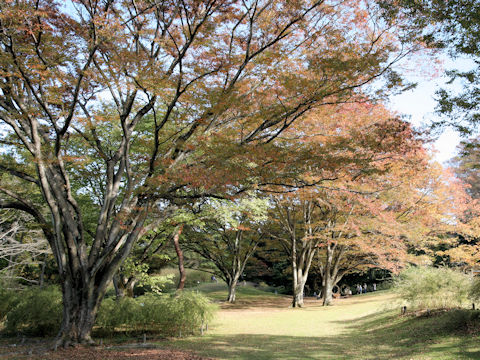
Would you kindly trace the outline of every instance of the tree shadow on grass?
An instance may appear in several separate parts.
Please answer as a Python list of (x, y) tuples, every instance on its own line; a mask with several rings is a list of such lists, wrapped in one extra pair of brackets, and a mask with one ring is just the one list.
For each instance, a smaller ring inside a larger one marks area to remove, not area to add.
[(314, 333), (309, 337), (269, 335), (265, 334), (257, 335), (247, 334), (225, 335), (215, 335), (197, 338), (175, 341), (173, 347), (192, 350), (201, 355), (222, 359), (278, 359), (282, 360), (293, 359), (449, 359), (480, 359), (480, 349), (478, 345), (478, 338), (458, 331), (458, 326), (463, 322), (461, 314), (448, 314), (430, 318), (401, 317), (391, 312), (386, 312), (363, 317), (356, 321), (343, 333), (337, 336), (327, 337), (317, 337)]
[(392, 354), (389, 356), (377, 355), (377, 359), (390, 358), (395, 356), (420, 357), (435, 359), (443, 358), (448, 359), (480, 359), (480, 345), (478, 345), (478, 337), (469, 333), (469, 325), (474, 325), (477, 329), (480, 324), (480, 312), (473, 312), (469, 310), (454, 310), (440, 313), (429, 316), (416, 316), (412, 314), (400, 317), (399, 312), (387, 311), (363, 317), (346, 327), (346, 339), (355, 337), (356, 341), (362, 343), (362, 348), (376, 347), (384, 350), (385, 354)]

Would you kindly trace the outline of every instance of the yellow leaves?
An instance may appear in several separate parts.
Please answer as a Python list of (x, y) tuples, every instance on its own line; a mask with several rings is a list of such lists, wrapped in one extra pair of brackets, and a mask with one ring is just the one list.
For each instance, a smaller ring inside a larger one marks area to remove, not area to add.
[[(466, 264), (470, 267), (476, 266), (480, 265), (480, 245), (469, 245), (464, 244), (454, 247), (443, 252), (443, 255), (446, 255), (450, 257), (450, 261), (454, 263)], [(440, 256), (441, 255), (439, 251)]]

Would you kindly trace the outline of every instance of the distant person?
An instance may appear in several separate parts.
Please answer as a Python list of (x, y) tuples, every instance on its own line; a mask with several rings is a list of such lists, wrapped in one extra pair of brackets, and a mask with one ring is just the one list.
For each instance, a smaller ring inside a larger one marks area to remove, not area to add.
[(211, 278), (212, 282), (213, 282), (217, 283), (218, 281), (215, 276), (216, 275), (212, 275)]
[(367, 293), (367, 285), (368, 284), (364, 283), (363, 288), (364, 293)]
[(357, 294), (362, 294), (362, 286), (359, 284), (357, 284), (356, 288)]
[(376, 283), (373, 283), (373, 291), (376, 291)]

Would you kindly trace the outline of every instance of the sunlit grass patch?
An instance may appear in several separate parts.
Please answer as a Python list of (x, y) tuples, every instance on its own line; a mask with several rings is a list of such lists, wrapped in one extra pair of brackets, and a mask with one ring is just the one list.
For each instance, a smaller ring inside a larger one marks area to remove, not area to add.
[(265, 306), (264, 299), (258, 299), (258, 307), (225, 309), (220, 311), (216, 320), (212, 323), (206, 336), (189, 338), (159, 343), (163, 346), (193, 350), (200, 355), (222, 359), (394, 359), (471, 359), (480, 358), (480, 348), (477, 335), (469, 333), (465, 325), (465, 314), (472, 314), (470, 310), (447, 312), (429, 317), (401, 316), (395, 293), (383, 292), (339, 300), (331, 307), (321, 307), (319, 302), (307, 301), (307, 307), (299, 309), (271, 307)]

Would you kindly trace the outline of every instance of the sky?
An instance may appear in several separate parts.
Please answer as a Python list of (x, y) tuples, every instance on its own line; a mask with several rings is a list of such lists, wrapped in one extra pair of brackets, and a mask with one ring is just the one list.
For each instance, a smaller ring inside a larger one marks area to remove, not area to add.
[[(456, 68), (462, 70), (466, 70), (471, 67), (472, 62), (467, 59), (459, 59), (453, 60), (446, 57), (442, 57), (443, 69), (436, 78), (420, 73), (406, 77), (408, 80), (416, 82), (418, 84), (416, 88), (398, 95), (391, 97), (388, 105), (390, 109), (410, 117), (410, 121), (416, 126), (426, 125), (439, 116), (435, 112), (436, 103), (435, 96), (435, 92), (442, 87), (449, 87), (446, 83), (448, 78), (443, 71)], [(457, 152), (456, 148), (462, 138), (452, 129), (445, 129), (442, 134), (438, 136), (434, 144), (435, 149), (433, 150), (434, 158), (444, 165), (447, 165), (448, 160), (455, 156)], [(455, 91), (461, 91), (461, 85), (457, 83), (450, 87)]]

